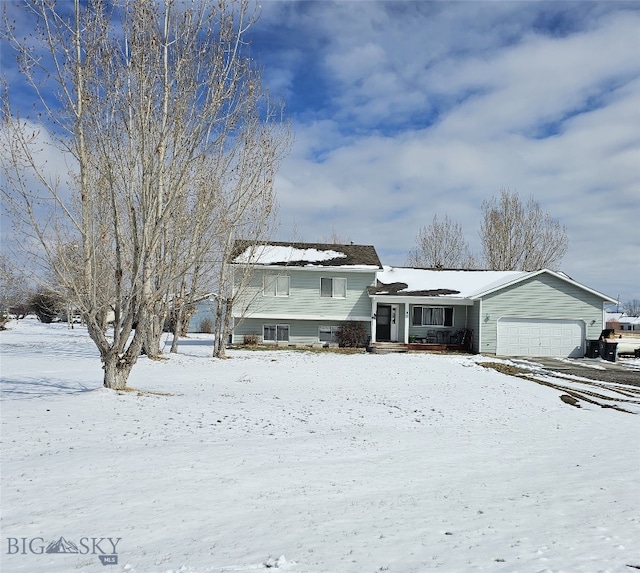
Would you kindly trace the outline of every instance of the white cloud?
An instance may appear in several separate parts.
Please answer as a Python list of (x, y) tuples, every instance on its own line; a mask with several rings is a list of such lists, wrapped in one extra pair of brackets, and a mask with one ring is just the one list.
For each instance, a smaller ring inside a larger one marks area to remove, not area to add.
[(562, 16), (576, 25), (571, 30), (531, 27), (541, 19), (545, 24), (557, 15), (540, 13), (550, 8), (544, 3), (463, 3), (394, 12), (385, 3), (348, 3), (337, 6), (323, 4), (316, 23), (323, 38), (332, 25), (335, 35), (317, 55), (333, 88), (327, 108), (317, 110), (325, 121), (296, 124), (297, 144), (278, 178), (283, 219), (281, 238), (285, 238), (293, 219), (308, 241), (327, 235), (331, 228), (357, 242), (376, 244), (385, 263), (402, 264), (420, 226), (428, 224), (434, 214), (447, 214), (462, 224), (470, 242), (478, 249), (477, 231), (481, 202), (507, 186), (526, 197), (533, 196), (568, 228), (570, 247), (562, 268), (574, 278), (608, 294), (640, 298), (640, 240), (634, 225), (640, 213), (640, 132), (640, 61), (636, 58), (640, 12), (615, 10), (616, 6), (595, 3), (572, 22), (575, 7), (564, 3)]

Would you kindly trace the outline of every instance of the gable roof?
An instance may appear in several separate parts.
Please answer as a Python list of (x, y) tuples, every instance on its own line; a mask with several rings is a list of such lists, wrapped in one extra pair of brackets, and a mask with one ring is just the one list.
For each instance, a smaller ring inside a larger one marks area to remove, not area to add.
[(374, 247), (370, 245), (350, 245), (315, 243), (287, 242), (264, 242), (236, 241), (230, 259), (234, 264), (250, 264), (266, 266), (307, 267), (345, 267), (363, 269), (380, 270), (382, 266)]
[(566, 282), (582, 290), (598, 297), (607, 302), (618, 302), (614, 299), (575, 281), (565, 273), (561, 272), (552, 271), (548, 269), (541, 269), (541, 270), (523, 273), (525, 276), (518, 278), (503, 284), (494, 286), (476, 293), (471, 297), (477, 299), (508, 286), (512, 285), (527, 279), (535, 277), (541, 274), (548, 274)]
[(368, 289), (370, 295), (418, 296), (427, 297), (445, 296), (450, 298), (471, 299), (479, 299), (494, 292), (544, 273), (551, 275), (599, 297), (604, 301), (617, 302), (608, 296), (593, 290), (575, 281), (565, 274), (544, 269), (537, 271), (499, 271), (477, 270), (442, 270), (396, 267), (385, 266), (382, 272), (377, 273), (377, 285)]

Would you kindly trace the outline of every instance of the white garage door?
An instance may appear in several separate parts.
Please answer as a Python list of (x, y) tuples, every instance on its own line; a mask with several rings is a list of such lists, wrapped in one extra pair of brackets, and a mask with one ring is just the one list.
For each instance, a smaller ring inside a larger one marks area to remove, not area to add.
[(583, 321), (507, 318), (499, 318), (497, 329), (497, 354), (504, 356), (542, 356), (565, 357), (583, 357), (583, 343), (585, 336)]

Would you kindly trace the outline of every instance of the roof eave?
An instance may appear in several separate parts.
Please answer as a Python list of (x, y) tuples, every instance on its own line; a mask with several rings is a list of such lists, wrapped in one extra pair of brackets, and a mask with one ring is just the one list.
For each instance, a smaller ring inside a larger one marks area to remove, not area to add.
[(442, 305), (446, 304), (462, 306), (472, 306), (474, 302), (467, 297), (460, 296), (456, 297), (448, 296), (433, 296), (429, 297), (421, 296), (403, 295), (400, 293), (393, 294), (375, 293), (368, 296), (374, 301), (378, 302), (399, 303), (422, 304), (429, 304)]
[(326, 271), (339, 272), (343, 271), (369, 273), (377, 273), (381, 268), (372, 265), (368, 268), (364, 265), (341, 265), (335, 266), (311, 264), (302, 265), (290, 264), (256, 264), (231, 262), (232, 266), (239, 267), (249, 266), (254, 268), (258, 268), (270, 270), (294, 270), (317, 271)]

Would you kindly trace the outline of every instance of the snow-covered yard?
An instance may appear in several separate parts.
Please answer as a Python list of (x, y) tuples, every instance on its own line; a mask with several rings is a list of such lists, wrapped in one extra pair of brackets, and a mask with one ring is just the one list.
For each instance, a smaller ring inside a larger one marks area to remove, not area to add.
[[(133, 371), (129, 385), (140, 391), (117, 393), (102, 388), (100, 362), (84, 329), (25, 321), (0, 334), (2, 391), (1, 571), (6, 572), (65, 572), (194, 573), (287, 570), (294, 573), (455, 572), (632, 572), (640, 563), (640, 416), (586, 404), (580, 410), (562, 402), (556, 390), (479, 366), (479, 357), (424, 355), (350, 355), (288, 351), (231, 351), (228, 361), (210, 359), (211, 342), (195, 335), (181, 343), (181, 353), (158, 362), (142, 358)], [(67, 553), (44, 553), (48, 544)]]

